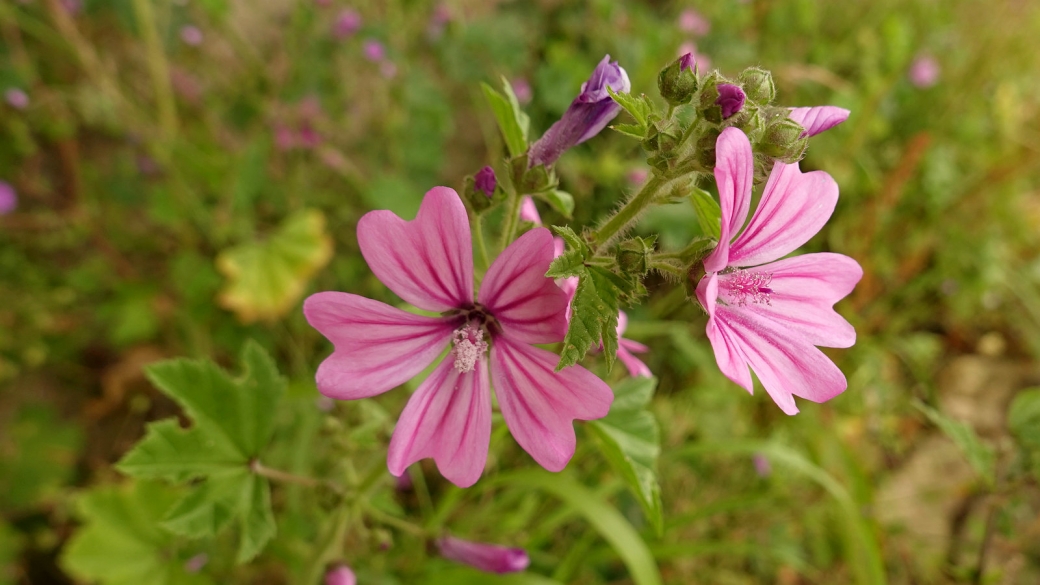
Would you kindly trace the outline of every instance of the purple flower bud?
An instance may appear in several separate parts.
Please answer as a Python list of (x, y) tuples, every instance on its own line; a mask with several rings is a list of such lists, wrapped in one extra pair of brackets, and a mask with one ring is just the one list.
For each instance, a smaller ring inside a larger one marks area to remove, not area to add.
[(688, 52), (681, 56), (679, 60), (680, 67), (680, 71), (685, 71), (690, 70), (696, 72), (696, 59), (693, 53)]
[(6, 182), (0, 181), (0, 216), (6, 215), (14, 210), (17, 206), (18, 200), (16, 192), (12, 186)]
[(29, 97), (24, 90), (16, 88), (11, 88), (6, 91), (4, 95), (5, 97), (5, 101), (12, 107), (19, 110), (23, 110), (29, 106)]
[(691, 54), (693, 61), (700, 70), (701, 71), (707, 71), (711, 69), (711, 59), (705, 54), (698, 53), (696, 44), (691, 41), (682, 43), (678, 50), (677, 56), (681, 57), (687, 54)]
[(197, 27), (192, 25), (188, 25), (180, 28), (180, 37), (183, 42), (190, 46), (198, 46), (202, 44), (204, 38), (202, 31)]
[(917, 56), (912, 62), (908, 72), (908, 76), (912, 84), (917, 87), (924, 89), (934, 86), (938, 81), (940, 73), (940, 67), (938, 61), (930, 55), (923, 54)]
[(497, 179), (494, 171), (491, 166), (484, 166), (474, 177), (476, 189), (483, 192), (488, 198), (492, 197), (497, 186)]
[(399, 476), (395, 476), (395, 490), (399, 492), (408, 492), (412, 490), (414, 485), (410, 474), (407, 470)]
[(727, 119), (737, 113), (743, 108), (746, 97), (742, 89), (738, 86), (730, 84), (719, 84), (717, 87), (719, 96), (715, 104), (721, 106), (723, 119)]
[(369, 39), (364, 42), (363, 48), (363, 52), (366, 58), (374, 62), (381, 62), (385, 57), (385, 46), (380, 42), (373, 39)]
[(356, 585), (357, 581), (354, 573), (347, 565), (340, 565), (328, 571), (325, 576), (325, 585)]
[(679, 29), (683, 32), (698, 36), (706, 35), (710, 30), (711, 26), (709, 21), (702, 15), (694, 9), (686, 9), (679, 15), (678, 25)]
[(630, 91), (630, 82), (626, 72), (607, 55), (599, 63), (586, 83), (582, 85), (580, 93), (571, 104), (560, 120), (553, 124), (545, 134), (529, 148), (529, 166), (552, 165), (564, 151), (591, 138), (600, 132), (621, 111), (621, 107), (612, 100), (607, 91), (608, 87), (618, 93), (626, 93)]
[(530, 561), (526, 552), (523, 548), (511, 548), (495, 545), (472, 542), (449, 536), (438, 540), (438, 546), (443, 557), (488, 572), (502, 574), (522, 571), (528, 567)]
[(537, 208), (532, 197), (530, 196), (523, 196), (519, 213), (521, 220), (533, 223), (537, 226), (541, 226), (542, 224)]
[(339, 39), (346, 39), (353, 35), (361, 28), (362, 20), (360, 15), (356, 10), (348, 8), (340, 12), (335, 21), (333, 27), (333, 36)]

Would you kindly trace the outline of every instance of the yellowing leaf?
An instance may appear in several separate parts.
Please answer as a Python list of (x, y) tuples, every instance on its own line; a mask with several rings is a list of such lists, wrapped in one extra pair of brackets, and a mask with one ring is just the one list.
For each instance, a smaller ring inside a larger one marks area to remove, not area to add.
[(332, 241), (325, 233), (325, 218), (318, 210), (302, 210), (290, 216), (266, 241), (246, 243), (223, 251), (216, 259), (217, 269), (227, 277), (227, 284), (217, 297), (221, 306), (235, 312), (239, 319), (247, 323), (259, 320), (274, 320), (288, 312), (300, 298), (309, 279), (331, 259)]

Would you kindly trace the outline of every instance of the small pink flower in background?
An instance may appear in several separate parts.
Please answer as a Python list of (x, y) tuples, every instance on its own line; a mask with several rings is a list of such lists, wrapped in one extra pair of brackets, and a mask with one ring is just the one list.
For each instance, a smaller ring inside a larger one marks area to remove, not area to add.
[(519, 105), (524, 105), (529, 104), (533, 97), (533, 92), (530, 83), (524, 78), (515, 78), (510, 82)]
[(413, 481), (410, 474), (407, 469), (400, 475), (395, 477), (395, 489), (399, 492), (407, 492), (413, 490)]
[(758, 476), (764, 478), (770, 476), (772, 472), (772, 467), (768, 458), (763, 453), (755, 453), (752, 459), (755, 470)]
[(688, 54), (691, 55), (696, 68), (702, 73), (711, 69), (712, 61), (706, 54), (702, 54), (697, 51), (697, 46), (693, 41), (688, 41), (680, 45), (676, 57), (683, 57)]
[(450, 560), (465, 564), (489, 573), (505, 574), (523, 571), (528, 567), (530, 561), (525, 550), (521, 548), (512, 548), (489, 544), (473, 542), (448, 536), (437, 540), (438, 547), (442, 556)]
[(432, 40), (437, 40), (443, 35), (447, 25), (451, 20), (452, 16), (449, 7), (444, 3), (439, 3), (435, 8), (430, 17), (427, 27), (427, 37)]
[(397, 65), (391, 61), (385, 60), (380, 63), (380, 74), (386, 79), (391, 79), (396, 77), (398, 70)]
[(691, 8), (681, 11), (678, 21), (678, 26), (681, 31), (687, 33), (697, 36), (702, 36), (709, 33), (711, 26), (709, 21), (697, 11)]
[(649, 178), (649, 170), (643, 167), (631, 169), (626, 175), (626, 178), (630, 184), (637, 186), (641, 185)]
[(3, 181), (0, 181), (0, 216), (9, 214), (17, 207), (18, 203), (17, 195), (15, 189), (9, 184)]
[(356, 577), (353, 571), (346, 565), (340, 565), (328, 571), (325, 576), (325, 585), (356, 585), (357, 583)]
[(355, 10), (350, 7), (341, 11), (338, 15), (333, 25), (333, 36), (341, 40), (351, 37), (360, 30), (362, 23), (361, 15)]
[(542, 224), (539, 213), (532, 197), (530, 196), (524, 196), (521, 201), (520, 211), (519, 212), (521, 220), (530, 222), (537, 226), (541, 226)]
[(491, 386), (493, 382), (503, 418), (518, 444), (549, 471), (561, 471), (573, 456), (576, 439), (572, 420), (593, 420), (607, 415), (614, 393), (603, 381), (579, 365), (554, 372), (559, 356), (534, 345), (562, 341), (566, 330), (566, 296), (545, 274), (553, 257), (553, 240), (548, 229), (535, 227), (511, 244), (491, 265), (474, 300), (472, 238), (466, 210), (456, 191), (441, 186), (427, 192), (415, 220), (406, 222), (389, 211), (374, 211), (363, 216), (356, 227), (360, 250), (376, 277), (409, 304), (442, 316), (416, 315), (367, 298), (340, 292), (320, 292), (308, 298), (303, 306), (307, 321), (335, 345), (334, 353), (320, 365), (315, 379), (320, 392), (337, 399), (367, 398), (388, 391), (421, 373), (449, 347), (449, 353), (411, 396), (393, 432), (388, 453), (388, 470), (397, 477), (411, 464), (432, 456), (444, 477), (462, 488), (475, 484), (486, 464), (491, 428)]
[(494, 170), (491, 166), (485, 166), (474, 175), (475, 188), (483, 192), (489, 198), (493, 196), (497, 186), (497, 179)]
[(11, 88), (5, 91), (4, 95), (6, 103), (13, 108), (20, 110), (23, 110), (27, 108), (30, 102), (28, 94), (23, 90), (16, 88)]
[(314, 0), (316, 6), (324, 8), (329, 6), (332, 4), (332, 0)]
[(204, 91), (203, 87), (198, 78), (186, 70), (175, 66), (171, 66), (170, 71), (170, 80), (175, 93), (185, 101), (194, 105), (198, 105), (201, 101)]
[(188, 25), (181, 28), (179, 34), (182, 41), (189, 46), (197, 46), (201, 45), (204, 39), (203, 32), (197, 27), (193, 25)]
[(367, 39), (363, 45), (363, 55), (369, 60), (373, 62), (379, 62), (385, 59), (386, 55), (385, 46), (380, 41), (373, 39)]
[(741, 231), (750, 210), (754, 172), (754, 158), (748, 137), (737, 128), (726, 128), (718, 139), (715, 175), (720, 195), (721, 231), (718, 247), (704, 260), (705, 275), (697, 286), (697, 298), (709, 315), (707, 335), (722, 373), (751, 393), (754, 389), (748, 366), (756, 373), (766, 391), (786, 414), (798, 413), (794, 395), (816, 402), (824, 402), (843, 392), (848, 385), (843, 374), (816, 346), (847, 348), (855, 343), (855, 329), (833, 309), (833, 304), (850, 293), (862, 276), (862, 269), (853, 259), (834, 253), (815, 253), (782, 259), (816, 234), (828, 220), (837, 202), (838, 188), (832, 177), (821, 171), (802, 173), (797, 164), (775, 163), (751, 222)]
[(817, 106), (815, 107), (807, 107), (791, 108), (788, 117), (803, 126), (807, 131), (801, 136), (814, 136), (835, 126), (847, 120), (850, 114), (849, 110), (833, 106)]
[(737, 114), (744, 106), (746, 99), (746, 95), (740, 87), (732, 84), (719, 84), (717, 87), (719, 95), (715, 103), (721, 107), (723, 120)]
[(937, 84), (941, 72), (939, 63), (933, 56), (926, 54), (920, 54), (915, 58), (911, 64), (908, 72), (908, 76), (912, 84), (917, 87), (922, 89), (929, 88)]
[(60, 4), (65, 10), (68, 14), (75, 16), (82, 12), (83, 4), (82, 0), (60, 0)]
[(631, 377), (652, 377), (652, 373), (648, 366), (634, 355), (636, 353), (645, 353), (649, 352), (649, 348), (643, 344), (623, 337), (628, 323), (628, 318), (624, 311), (619, 311), (617, 331), (619, 342), (617, 354), (617, 358), (624, 364)]
[(319, 147), (323, 141), (322, 135), (315, 127), (324, 113), (318, 96), (310, 95), (299, 101), (291, 111), (273, 124), (275, 146), (282, 151), (286, 151), (298, 148), (309, 150)]
[(207, 553), (199, 553), (187, 560), (184, 565), (185, 571), (191, 574), (199, 573), (208, 563), (209, 559)]

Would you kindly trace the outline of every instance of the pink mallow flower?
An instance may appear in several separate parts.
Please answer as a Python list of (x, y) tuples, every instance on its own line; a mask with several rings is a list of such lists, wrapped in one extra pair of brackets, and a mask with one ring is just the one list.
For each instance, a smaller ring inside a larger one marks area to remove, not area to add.
[(388, 465), (391, 474), (399, 477), (410, 464), (432, 456), (444, 477), (465, 488), (477, 482), (486, 464), (491, 428), (491, 387), (493, 383), (505, 423), (521, 447), (548, 471), (561, 471), (573, 455), (576, 441), (572, 420), (594, 420), (606, 415), (613, 400), (612, 389), (588, 370), (574, 365), (555, 373), (558, 355), (533, 345), (559, 342), (565, 337), (567, 297), (546, 274), (553, 257), (553, 238), (545, 227), (530, 230), (506, 248), (490, 267), (474, 300), (471, 234), (465, 207), (455, 190), (438, 186), (426, 194), (415, 221), (405, 221), (389, 211), (373, 211), (360, 218), (357, 229), (360, 250), (376, 277), (405, 301), (440, 316), (416, 315), (361, 296), (339, 292), (319, 292), (306, 300), (303, 311), (309, 323), (335, 344), (335, 352), (319, 366), (315, 380), (321, 393), (337, 399), (361, 399), (384, 393), (419, 374), (449, 347), (450, 351), (410, 398), (396, 426), (389, 446)]
[(790, 108), (789, 118), (803, 126), (806, 130), (803, 136), (814, 136), (843, 122), (850, 116), (850, 110), (833, 106), (817, 106), (815, 107), (806, 107)]
[(542, 226), (542, 222), (538, 211), (532, 196), (523, 196), (519, 212), (520, 220), (532, 223), (536, 226)]
[(450, 536), (446, 536), (437, 541), (438, 547), (442, 556), (450, 560), (465, 564), (486, 572), (502, 574), (524, 571), (528, 566), (530, 561), (525, 550), (521, 548), (511, 548), (495, 545), (468, 541)]
[(342, 40), (350, 37), (360, 30), (362, 23), (362, 17), (357, 11), (351, 8), (347, 8), (340, 12), (333, 24), (332, 31), (333, 36)]
[(679, 16), (678, 23), (678, 28), (683, 32), (698, 36), (709, 34), (711, 26), (709, 21), (697, 11), (691, 8), (682, 11)]
[(618, 344), (617, 357), (624, 365), (632, 377), (652, 377), (652, 373), (647, 365), (634, 355), (636, 353), (645, 353), (649, 352), (649, 348), (643, 344), (623, 337), (628, 323), (628, 319), (625, 311), (619, 311), (617, 333), (619, 341)]
[(697, 298), (708, 313), (707, 335), (722, 373), (751, 393), (754, 389), (748, 367), (752, 368), (767, 392), (786, 414), (798, 413), (794, 395), (816, 402), (824, 402), (843, 392), (848, 385), (843, 374), (816, 346), (844, 348), (855, 344), (855, 329), (833, 309), (833, 304), (850, 293), (863, 274), (858, 262), (841, 254), (813, 253), (780, 260), (806, 242), (822, 228), (834, 210), (838, 195), (837, 183), (823, 171), (802, 173), (797, 164), (775, 163), (756, 210), (746, 228), (741, 231), (750, 210), (754, 171), (754, 158), (748, 137), (737, 128), (726, 128), (717, 140), (717, 160), (714, 172), (720, 194), (721, 232), (718, 247), (703, 261), (706, 273), (697, 286)]

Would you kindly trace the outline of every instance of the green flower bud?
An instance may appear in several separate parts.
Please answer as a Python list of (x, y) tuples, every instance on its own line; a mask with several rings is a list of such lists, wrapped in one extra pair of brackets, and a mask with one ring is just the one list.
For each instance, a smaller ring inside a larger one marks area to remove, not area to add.
[(756, 67), (751, 67), (743, 71), (738, 78), (738, 80), (742, 87), (748, 99), (760, 105), (766, 105), (770, 103), (774, 100), (776, 93), (776, 89), (770, 72)]
[(615, 255), (618, 265), (625, 274), (640, 276), (646, 275), (650, 267), (650, 257), (653, 252), (656, 237), (646, 238), (636, 237), (617, 244)]
[(710, 170), (714, 169), (716, 160), (716, 145), (720, 132), (713, 129), (697, 140), (695, 155), (697, 163), (705, 170)]
[(768, 126), (759, 145), (760, 152), (774, 159), (789, 163), (798, 162), (804, 155), (808, 146), (808, 138), (803, 127), (789, 118), (783, 118)]
[(681, 105), (689, 102), (697, 91), (698, 83), (694, 60), (692, 54), (687, 53), (661, 70), (658, 77), (658, 85), (661, 94), (670, 105), (675, 106)]

